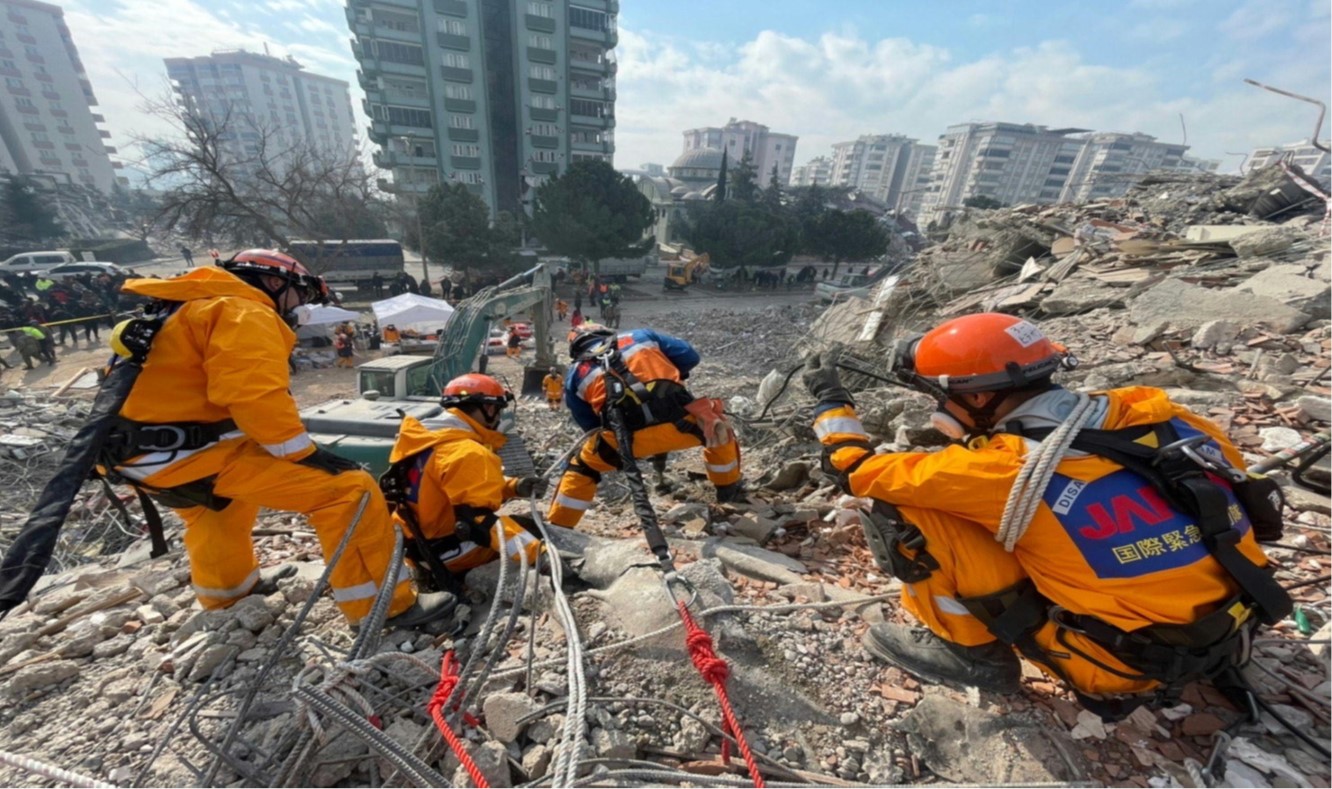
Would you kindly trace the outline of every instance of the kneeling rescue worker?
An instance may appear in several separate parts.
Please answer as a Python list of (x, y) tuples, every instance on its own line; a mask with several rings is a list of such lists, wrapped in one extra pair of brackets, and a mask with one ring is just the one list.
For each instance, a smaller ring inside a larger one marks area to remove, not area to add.
[(438, 616), (425, 598), (420, 602), (405, 568), (388, 567), (394, 538), (388, 508), (374, 479), (354, 463), (318, 447), (306, 433), (289, 390), (288, 357), (294, 345), (298, 306), (327, 301), (327, 286), (292, 257), (269, 249), (244, 250), (215, 267), (198, 268), (176, 278), (127, 280), (123, 290), (167, 302), (169, 313), (152, 340), (142, 371), (122, 407), (103, 456), (112, 478), (137, 487), (178, 512), (185, 523), (184, 539), (195, 593), (204, 609), (226, 608), (250, 593), (274, 591), (273, 577), (262, 577), (250, 533), (261, 507), (304, 513), (316, 532), (326, 560), (330, 558), (351, 524), (363, 497), (369, 497), (356, 529), (330, 577), (334, 601), (353, 626), (366, 616), (385, 578), (397, 578), (389, 611), (390, 626), (415, 627)]
[(956, 442), (937, 453), (874, 453), (839, 376), (835, 356), (828, 354), (808, 360), (803, 380), (819, 403), (814, 428), (825, 448), (824, 463), (851, 495), (872, 497), (875, 510), (865, 515), (865, 532), (878, 564), (904, 582), (902, 604), (929, 629), (875, 623), (863, 641), (870, 654), (930, 681), (1011, 693), (1019, 687), (1020, 667), (1014, 649), (1051, 675), (1069, 683), (1085, 707), (1111, 721), (1146, 703), (1171, 705), (1187, 682), (1207, 679), (1239, 698), (1245, 696), (1237, 668), (1247, 662), (1250, 637), (1259, 619), (1270, 625), (1290, 612), (1290, 598), (1273, 578), (1254, 531), (1268, 540), (1280, 532), (1279, 493), (1270, 479), (1244, 473), (1243, 459), (1217, 426), (1172, 401), (1159, 389), (1135, 386), (1083, 395), (1053, 384), (1051, 374), (1077, 365), (1075, 358), (1025, 319), (984, 312), (958, 318), (897, 346), (892, 369), (899, 380), (936, 398), (935, 426)]
[[(407, 553), (418, 569), (418, 580), (455, 596), (461, 589), (461, 580), (467, 571), (505, 555), (518, 562), (524, 554), (532, 566), (543, 549), (541, 541), (514, 517), (496, 515), (503, 502), (516, 497), (542, 497), (549, 486), (539, 477), (505, 478), (498, 453), (508, 438), (498, 430), (501, 412), (513, 401), (513, 395), (491, 376), (467, 373), (450, 381), (444, 388), (441, 403), (446, 409), (443, 428), (432, 430), (413, 417), (405, 416), (390, 456), (391, 469), (380, 479), (398, 521), (412, 537)], [(502, 523), (503, 539), (496, 534), (495, 522)]]
[[(701, 357), (687, 341), (647, 329), (637, 329), (620, 334), (597, 324), (584, 324), (570, 333), (570, 354), (573, 361), (564, 380), (565, 400), (576, 423), (586, 431), (605, 424), (606, 410), (617, 407), (632, 435), (634, 458), (644, 458), (702, 445), (708, 479), (715, 485), (719, 502), (743, 499), (739, 450), (734, 433), (721, 415), (720, 401), (693, 397), (682, 384)], [(602, 430), (589, 437), (568, 464), (547, 516), (550, 523), (574, 528), (594, 499), (602, 473), (621, 467), (618, 443), (611, 430)]]

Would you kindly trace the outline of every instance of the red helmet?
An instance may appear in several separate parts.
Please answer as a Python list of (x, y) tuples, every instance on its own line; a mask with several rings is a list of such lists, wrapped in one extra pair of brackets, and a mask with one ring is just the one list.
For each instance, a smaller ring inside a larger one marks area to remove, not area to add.
[[(249, 280), (257, 280), (257, 274), (277, 277), (285, 281), (288, 287), (295, 287), (300, 293), (304, 303), (323, 304), (329, 302), (329, 289), (322, 278), (312, 273), (299, 261), (287, 254), (269, 249), (250, 249), (237, 253), (219, 264), (223, 269)], [(268, 288), (260, 286), (266, 293)]]
[(1077, 360), (1063, 345), (1050, 341), (1036, 325), (1018, 317), (997, 313), (977, 313), (950, 320), (924, 334), (911, 347), (904, 361), (919, 384), (946, 394), (988, 392), (1019, 388), (1048, 377), (1061, 368), (1070, 369), (1077, 365)]
[(469, 373), (457, 377), (447, 383), (442, 392), (441, 405), (447, 408), (459, 407), (469, 405), (497, 405), (502, 409), (514, 400), (513, 394), (498, 381), (490, 376), (474, 373)]

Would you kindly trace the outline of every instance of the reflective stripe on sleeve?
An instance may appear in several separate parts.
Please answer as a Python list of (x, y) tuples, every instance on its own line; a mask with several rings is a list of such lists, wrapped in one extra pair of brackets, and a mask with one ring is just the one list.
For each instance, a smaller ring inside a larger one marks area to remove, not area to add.
[(848, 434), (866, 436), (868, 435), (859, 419), (855, 417), (840, 416), (816, 421), (813, 427), (817, 437), (821, 440), (833, 434)]
[(260, 571), (257, 567), (238, 585), (226, 589), (204, 587), (196, 584), (192, 584), (193, 591), (199, 596), (217, 599), (229, 599), (243, 596), (249, 592), (260, 579)]
[(564, 494), (557, 494), (555, 501), (556, 504), (565, 508), (583, 511), (589, 508), (591, 502), (587, 500), (583, 500), (571, 497)]
[(945, 595), (934, 595), (933, 600), (938, 610), (944, 613), (956, 615), (972, 615), (969, 610), (953, 597)]
[(314, 444), (308, 433), (303, 432), (288, 440), (274, 444), (261, 444), (262, 448), (275, 457), (285, 457), (305, 449)]

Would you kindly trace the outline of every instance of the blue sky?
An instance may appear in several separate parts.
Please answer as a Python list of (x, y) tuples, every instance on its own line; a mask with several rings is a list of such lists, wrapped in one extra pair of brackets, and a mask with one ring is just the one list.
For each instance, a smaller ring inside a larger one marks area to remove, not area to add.
[[(1332, 0), (1124, 0), (1120, 2), (854, 0), (621, 0), (616, 164), (630, 168), (648, 160), (668, 164), (681, 151), (681, 130), (743, 117), (801, 137), (796, 162), (827, 153), (832, 143), (869, 133), (902, 133), (931, 142), (951, 123), (991, 120), (1144, 132), (1175, 143), (1186, 137), (1196, 155), (1218, 159), (1231, 171), (1241, 160), (1230, 153), (1308, 137), (1317, 109), (1242, 84), (1245, 76), (1332, 102)], [(123, 144), (131, 132), (153, 132), (155, 124), (139, 112), (139, 92), (160, 93), (164, 85), (163, 57), (205, 54), (213, 48), (244, 48), (294, 55), (312, 70), (350, 81), (356, 113), (361, 109), (343, 3), (333, 0), (64, 0), (67, 17), (114, 137)]]

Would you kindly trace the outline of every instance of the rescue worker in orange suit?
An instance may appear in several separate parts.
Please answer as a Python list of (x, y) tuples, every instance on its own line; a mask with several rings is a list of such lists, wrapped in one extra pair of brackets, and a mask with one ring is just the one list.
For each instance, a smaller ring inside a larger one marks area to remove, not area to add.
[[(848, 493), (875, 500), (877, 513), (866, 513), (866, 532), (881, 566), (904, 581), (902, 603), (927, 629), (888, 623), (873, 624), (863, 639), (869, 654), (927, 680), (1000, 692), (1015, 692), (1021, 675), (1016, 649), (1047, 673), (1070, 684), (1085, 707), (1109, 720), (1121, 717), (1143, 702), (1171, 704), (1189, 673), (1217, 676), (1247, 659), (1241, 630), (1254, 626), (1252, 601), (1209, 542), (1200, 539), (1201, 522), (1164, 498), (1146, 479), (1077, 440), (1127, 441), (1150, 454), (1176, 436), (1197, 441), (1197, 455), (1213, 467), (1203, 479), (1221, 479), (1223, 526), (1231, 541), (1230, 554), (1273, 584), (1248, 513), (1262, 508), (1238, 505), (1235, 493), (1244, 461), (1217, 426), (1172, 401), (1161, 390), (1138, 386), (1080, 395), (1052, 383), (1052, 373), (1075, 366), (1076, 359), (1033, 324), (1013, 316), (984, 313), (955, 318), (898, 347), (892, 368), (904, 383), (934, 396), (939, 408), (932, 421), (955, 442), (938, 452), (874, 453), (830, 353), (808, 360), (803, 381), (819, 403), (813, 428), (824, 446), (824, 463)], [(1042, 457), (1058, 464), (1042, 487), (1023, 463)], [(1163, 665), (1178, 657), (1180, 675)]]
[[(587, 431), (602, 425), (607, 407), (619, 407), (633, 436), (634, 458), (645, 458), (702, 445), (707, 476), (716, 488), (719, 502), (743, 499), (739, 449), (734, 435), (721, 414), (721, 403), (715, 399), (694, 398), (682, 384), (700, 360), (698, 352), (685, 340), (644, 328), (620, 334), (595, 324), (585, 324), (570, 334), (570, 354), (573, 360), (564, 380), (565, 401), (576, 423)], [(601, 475), (622, 465), (615, 436), (608, 428), (591, 435), (568, 463), (546, 518), (553, 524), (574, 528), (594, 499)], [(617, 389), (622, 387), (625, 393), (618, 403), (608, 402), (607, 376), (612, 376)]]
[(559, 410), (563, 397), (563, 380), (557, 367), (551, 367), (542, 382), (543, 389), (549, 410), (554, 411)]
[[(517, 562), (524, 553), (531, 567), (543, 549), (540, 541), (512, 517), (495, 514), (504, 502), (516, 497), (544, 497), (548, 486), (541, 477), (504, 477), (499, 452), (508, 438), (497, 430), (501, 413), (514, 398), (497, 380), (482, 374), (465, 374), (450, 381), (443, 390), (444, 426), (432, 430), (411, 416), (405, 417), (389, 460), (403, 472), (402, 497), (393, 517), (408, 530), (417, 530), (448, 573), (459, 581), (467, 571), (505, 555)], [(429, 562), (418, 553), (419, 543), (409, 551), (419, 572), (429, 572)], [(503, 525), (503, 545), (494, 527), (497, 520)]]
[(327, 300), (327, 286), (292, 257), (269, 249), (244, 250), (215, 267), (200, 267), (173, 279), (131, 279), (123, 285), (124, 292), (179, 304), (154, 337), (144, 368), (124, 405), (115, 473), (172, 506), (185, 522), (184, 543), (189, 559), (194, 592), (204, 609), (225, 608), (251, 593), (270, 593), (276, 589), (272, 574), (261, 574), (250, 533), (261, 507), (306, 514), (328, 560), (354, 520), (362, 498), (368, 499), (354, 533), (329, 577), (334, 601), (353, 626), (367, 615), (381, 586), (396, 577), (389, 612), (393, 626), (415, 627), (434, 619), (433, 600), (419, 600), (405, 568), (389, 566), (394, 537), (387, 507), (374, 479), (355, 464), (318, 447), (304, 429), (289, 389), (288, 357), (296, 340), (292, 327), (305, 304)]

